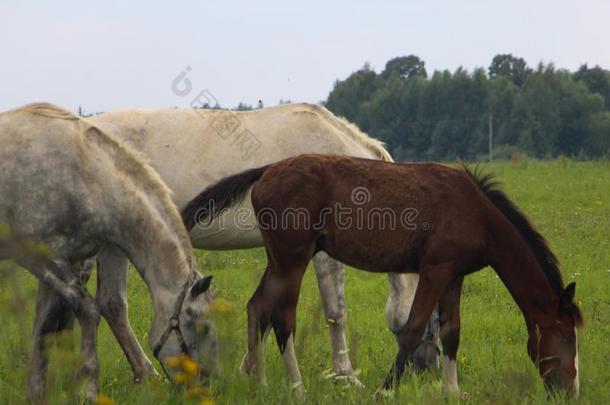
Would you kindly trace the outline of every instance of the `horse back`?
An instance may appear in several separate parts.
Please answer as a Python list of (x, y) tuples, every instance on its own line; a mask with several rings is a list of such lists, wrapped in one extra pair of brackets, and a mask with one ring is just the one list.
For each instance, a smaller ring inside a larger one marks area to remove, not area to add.
[(464, 171), (433, 163), (401, 164), (340, 156), (314, 155), (303, 155), (271, 166), (252, 189), (252, 202), (264, 237), (273, 238), (284, 243), (314, 243), (317, 250), (323, 250), (344, 263), (370, 271), (393, 272), (417, 272), (421, 261), (427, 255), (439, 261), (451, 260), (459, 253), (465, 267), (480, 267), (487, 242), (487, 209), (484, 196)]

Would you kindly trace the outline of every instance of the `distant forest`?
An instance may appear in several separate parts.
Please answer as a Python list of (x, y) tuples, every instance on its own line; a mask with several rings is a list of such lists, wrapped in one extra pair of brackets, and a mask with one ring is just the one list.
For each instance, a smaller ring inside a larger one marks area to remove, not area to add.
[(452, 72), (445, 70), (428, 74), (423, 60), (413, 55), (391, 59), (379, 74), (366, 65), (344, 80), (336, 82), (325, 104), (329, 110), (354, 122), (364, 131), (387, 143), (396, 160), (435, 160), (474, 159), (486, 157), (489, 151), (489, 134), (493, 133), (493, 155), (497, 158), (510, 158), (520, 154), (538, 158), (549, 158), (561, 155), (584, 159), (610, 155), (610, 72), (598, 66), (590, 67), (583, 65), (575, 72), (557, 68), (552, 64), (539, 64), (536, 68), (529, 67), (523, 59), (509, 54), (495, 56), (487, 70), (480, 68), (470, 72), (462, 68)]

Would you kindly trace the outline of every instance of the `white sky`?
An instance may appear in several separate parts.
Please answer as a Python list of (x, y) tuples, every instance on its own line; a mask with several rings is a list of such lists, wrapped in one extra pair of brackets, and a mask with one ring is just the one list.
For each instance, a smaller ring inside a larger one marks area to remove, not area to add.
[[(317, 102), (326, 98), (335, 80), (344, 78), (368, 61), (378, 72), (391, 57), (414, 53), (426, 61), (427, 70), (486, 67), (496, 53), (511, 53), (525, 58), (530, 65), (552, 61), (559, 67), (575, 69), (583, 62), (610, 68), (610, 49), (607, 45), (610, 35), (610, 2), (593, 0), (571, 1), (524, 0), (504, 1), (463, 0), (427, 1), (262, 1), (175, 1), (57, 1), (3, 0), (0, 7), (0, 111), (34, 101), (50, 101), (74, 110), (81, 104), (87, 113), (129, 107), (186, 107), (200, 90), (208, 89), (223, 106), (235, 106), (240, 100), (254, 105), (261, 98), (267, 106), (276, 105), (281, 98), (299, 101)], [(188, 96), (180, 97), (170, 90), (172, 81), (187, 66), (192, 67), (188, 76), (193, 90)]]

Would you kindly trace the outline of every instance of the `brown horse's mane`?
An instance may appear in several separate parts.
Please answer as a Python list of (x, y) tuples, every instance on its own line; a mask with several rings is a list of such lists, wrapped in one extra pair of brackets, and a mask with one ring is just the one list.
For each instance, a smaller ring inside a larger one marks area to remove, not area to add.
[[(499, 187), (500, 183), (492, 173), (483, 173), (477, 165), (472, 171), (465, 164), (463, 167), (466, 172), (479, 187), (487, 197), (503, 214), (515, 228), (525, 241), (532, 252), (543, 271), (551, 287), (558, 297), (561, 297), (564, 291), (564, 284), (559, 267), (559, 262), (556, 256), (551, 250), (545, 238), (537, 231), (535, 227), (527, 217), (508, 197)], [(582, 324), (583, 320), (581, 312), (579, 308), (576, 304), (572, 303), (569, 307), (565, 309), (573, 318), (577, 325)]]

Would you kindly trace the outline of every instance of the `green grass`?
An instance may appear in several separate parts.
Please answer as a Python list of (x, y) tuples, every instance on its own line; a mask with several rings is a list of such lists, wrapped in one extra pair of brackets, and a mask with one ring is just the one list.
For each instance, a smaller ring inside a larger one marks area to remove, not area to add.
[[(578, 402), (596, 404), (610, 401), (610, 180), (610, 162), (576, 162), (562, 160), (550, 162), (529, 161), (495, 163), (487, 166), (503, 180), (507, 193), (534, 221), (560, 259), (564, 281), (577, 281), (577, 298), (586, 317), (586, 326), (579, 332), (580, 350), (581, 396)], [(536, 370), (526, 354), (526, 332), (522, 316), (503, 285), (491, 269), (485, 269), (466, 278), (462, 303), (462, 334), (459, 352), (458, 375), (465, 403), (544, 403), (546, 395)], [(329, 338), (322, 313), (314, 272), (310, 269), (306, 274), (298, 311), (297, 351), (307, 391), (307, 403), (372, 403), (372, 394), (381, 382), (395, 355), (397, 348), (393, 337), (386, 328), (384, 309), (388, 290), (386, 277), (350, 269), (345, 272), (351, 357), (366, 388), (362, 390), (337, 385), (322, 378), (322, 372), (331, 367)], [(246, 324), (245, 305), (258, 282), (265, 264), (262, 249), (222, 252), (198, 252), (201, 270), (214, 275), (214, 284), (218, 296), (235, 304), (236, 309), (218, 317), (222, 348), (222, 375), (212, 386), (213, 398), (217, 404), (252, 403), (268, 404), (292, 402), (274, 339), (268, 339), (266, 366), (268, 385), (265, 389), (254, 385), (236, 372), (246, 345)], [(25, 377), (28, 369), (36, 283), (34, 278), (23, 270), (7, 273), (0, 287), (0, 403), (20, 403), (25, 401)], [(99, 337), (99, 350), (101, 361), (100, 392), (122, 404), (175, 403), (183, 400), (184, 390), (163, 382), (152, 381), (133, 386), (129, 366), (106, 324), (102, 321)], [(66, 344), (53, 352), (51, 363), (51, 402), (62, 403), (73, 400), (78, 390), (72, 376), (79, 355)], [(430, 372), (423, 375), (411, 375), (404, 378), (397, 398), (388, 403), (456, 403), (440, 397), (440, 372)], [(147, 350), (146, 335), (150, 322), (150, 300), (147, 289), (134, 271), (130, 271), (129, 301), (131, 322), (138, 337)]]

